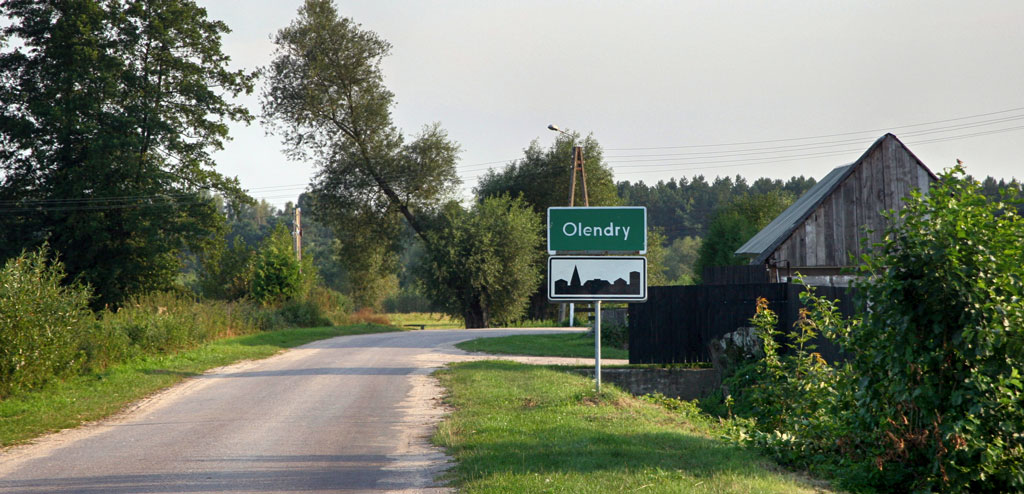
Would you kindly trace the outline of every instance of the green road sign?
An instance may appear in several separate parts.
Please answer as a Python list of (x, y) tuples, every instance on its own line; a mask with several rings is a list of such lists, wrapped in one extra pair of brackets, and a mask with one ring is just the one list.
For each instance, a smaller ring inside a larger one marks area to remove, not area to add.
[(550, 207), (548, 211), (548, 253), (646, 253), (647, 239), (646, 207)]

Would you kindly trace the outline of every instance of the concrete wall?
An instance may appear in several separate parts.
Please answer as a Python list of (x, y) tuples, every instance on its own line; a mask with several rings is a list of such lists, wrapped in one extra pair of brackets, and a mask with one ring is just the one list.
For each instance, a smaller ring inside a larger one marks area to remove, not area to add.
[[(602, 370), (602, 383), (611, 383), (635, 395), (641, 395), (659, 392), (665, 396), (687, 400), (697, 399), (709, 394), (719, 386), (720, 380), (718, 371), (714, 369), (675, 369), (643, 368), (633, 369), (611, 368)], [(594, 369), (578, 369), (580, 374), (593, 378)]]

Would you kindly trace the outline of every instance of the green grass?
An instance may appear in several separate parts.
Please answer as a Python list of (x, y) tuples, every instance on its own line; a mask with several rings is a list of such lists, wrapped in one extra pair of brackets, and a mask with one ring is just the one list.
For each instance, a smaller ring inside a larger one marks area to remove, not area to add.
[(720, 439), (725, 428), (693, 408), (684, 414), (635, 398), (608, 385), (600, 396), (595, 394), (591, 380), (546, 368), (506, 362), (487, 361), (457, 364), (437, 373), (449, 393), (448, 401), (456, 410), (437, 430), (433, 440), (456, 458), (456, 464), (445, 476), (463, 493), (553, 492), (580, 493), (636, 492), (643, 493), (807, 493), (824, 491), (807, 480), (780, 470), (776, 465), (752, 451)]
[(459, 319), (453, 319), (449, 316), (445, 314), (435, 313), (387, 313), (385, 315), (392, 324), (398, 327), (405, 327), (405, 325), (420, 324), (425, 325), (425, 329), (462, 329), (465, 327), (463, 322)]
[(103, 372), (80, 376), (65, 381), (57, 382), (38, 390), (16, 394), (0, 402), (0, 448), (22, 443), (46, 433), (72, 427), (116, 413), (132, 402), (210, 369), (243, 360), (265, 358), (282, 350), (317, 340), (338, 336), (375, 333), (399, 330), (388, 326), (362, 324), (358, 325), (280, 330), (221, 340), (203, 345), (193, 350), (165, 356), (142, 358), (110, 367)]
[[(593, 337), (583, 333), (570, 333), (568, 334), (531, 335), (519, 335), (489, 338), (481, 338), (460, 343), (455, 346), (465, 351), (498, 354), (586, 358), (594, 358), (594, 344)], [(602, 343), (602, 358), (615, 359), (628, 359), (628, 351), (618, 348), (608, 346)]]

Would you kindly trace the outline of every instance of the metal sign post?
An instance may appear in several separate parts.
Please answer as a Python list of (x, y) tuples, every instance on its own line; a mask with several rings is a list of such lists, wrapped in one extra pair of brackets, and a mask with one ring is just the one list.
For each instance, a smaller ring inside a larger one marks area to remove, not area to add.
[(594, 328), (595, 352), (595, 372), (596, 392), (601, 393), (601, 301), (599, 300), (594, 303), (595, 309), (595, 324)]

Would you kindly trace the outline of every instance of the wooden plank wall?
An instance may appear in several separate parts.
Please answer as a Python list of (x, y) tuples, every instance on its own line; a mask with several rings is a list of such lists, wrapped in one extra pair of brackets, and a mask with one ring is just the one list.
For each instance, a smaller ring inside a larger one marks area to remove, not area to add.
[(774, 255), (778, 261), (789, 261), (790, 267), (837, 267), (851, 265), (850, 256), (857, 260), (863, 252), (860, 240), (870, 230), (869, 243), (880, 242), (887, 225), (883, 213), (888, 210), (903, 208), (903, 198), (909, 197), (911, 188), (921, 188), (932, 181), (931, 175), (895, 137), (887, 136), (855, 165), (850, 174), (777, 249)]

